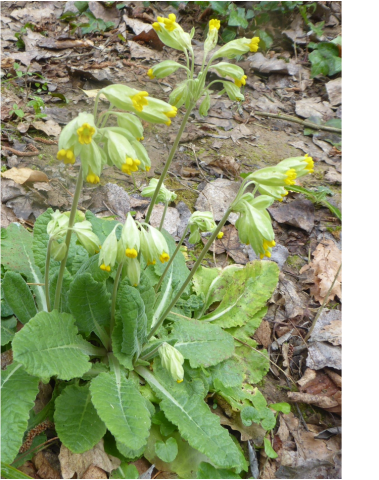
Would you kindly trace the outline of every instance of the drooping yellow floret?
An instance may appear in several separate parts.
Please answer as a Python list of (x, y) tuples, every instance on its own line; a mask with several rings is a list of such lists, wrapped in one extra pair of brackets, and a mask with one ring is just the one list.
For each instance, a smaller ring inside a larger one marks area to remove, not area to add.
[(66, 149), (68, 150), (62, 149), (58, 151), (57, 155), (57, 159), (64, 162), (64, 164), (74, 164), (75, 162), (75, 157), (74, 153), (72, 149)]
[(172, 106), (170, 110), (166, 112), (164, 112), (164, 116), (165, 115), (169, 118), (174, 118), (177, 114), (177, 108), (174, 106)]
[[(157, 22), (154, 22), (152, 25), (153, 29), (156, 31), (160, 31), (161, 29), (161, 27), (159, 23)], [(159, 18), (158, 16), (158, 21), (159, 21), (160, 16)]]
[(89, 183), (94, 184), (98, 184), (100, 181), (99, 176), (95, 175), (94, 173), (90, 171), (86, 178), (86, 181)]
[(219, 239), (223, 238), (224, 234), (223, 232), (219, 232), (217, 235), (218, 240)]
[(138, 167), (141, 163), (141, 161), (137, 159), (135, 159), (133, 160), (132, 158), (128, 157), (125, 162), (121, 167), (122, 172), (127, 174), (130, 175), (131, 175), (132, 172), (134, 172), (138, 171)]
[(148, 92), (142, 91), (138, 93), (131, 97), (132, 102), (134, 107), (137, 111), (142, 112), (143, 108), (143, 107), (148, 105), (148, 101), (145, 97), (149, 96)]
[(111, 271), (111, 267), (108, 265), (107, 267), (105, 264), (101, 264), (103, 265), (100, 265), (100, 269), (103, 269), (101, 270), (109, 272)]
[(295, 169), (291, 168), (285, 173), (287, 177), (285, 180), (285, 183), (288, 185), (293, 185), (295, 184), (295, 180), (297, 176), (296, 171)]
[(177, 380), (177, 383), (182, 383), (183, 381), (183, 379), (179, 380)]
[(161, 17), (158, 17), (158, 21), (159, 21), (163, 20), (166, 30), (170, 31), (170, 32), (177, 28), (176, 17), (174, 14), (170, 14), (169, 13), (168, 18), (164, 18), (160, 20)]
[(90, 144), (92, 140), (92, 137), (95, 133), (95, 128), (87, 123), (84, 123), (79, 129), (78, 127), (77, 133), (79, 137), (79, 142), (82, 144)]
[(125, 255), (129, 258), (136, 258), (138, 254), (136, 249), (132, 248), (132, 249), (127, 248), (125, 251)]
[(250, 42), (249, 45), (250, 51), (253, 52), (257, 52), (258, 50), (258, 45), (260, 41), (260, 38), (258, 37), (253, 37)]
[(150, 69), (147, 71), (147, 75), (148, 75), (150, 79), (154, 79), (155, 77), (153, 73), (153, 71), (154, 70)]
[(309, 157), (309, 156), (307, 153), (304, 158), (304, 160), (307, 164), (306, 171), (307, 169), (309, 173), (313, 173), (314, 171), (314, 162), (312, 157)]
[(220, 21), (216, 19), (211, 19), (209, 22), (209, 29), (210, 31), (214, 29), (220, 30)]
[(166, 262), (170, 259), (169, 255), (165, 252), (161, 252), (163, 253), (159, 256), (159, 258), (161, 262), (161, 263), (165, 263)]
[(245, 75), (243, 75), (238, 81), (237, 78), (234, 82), (236, 86), (240, 88), (242, 85), (246, 85), (246, 80), (247, 76)]

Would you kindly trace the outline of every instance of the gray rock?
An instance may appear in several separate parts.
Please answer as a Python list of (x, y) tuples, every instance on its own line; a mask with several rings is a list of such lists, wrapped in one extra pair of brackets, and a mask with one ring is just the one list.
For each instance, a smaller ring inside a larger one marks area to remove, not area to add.
[(314, 342), (309, 344), (308, 349), (308, 356), (306, 362), (306, 366), (314, 370), (319, 370), (325, 367), (329, 367), (334, 368), (338, 370), (342, 370), (342, 350), (340, 346), (334, 346), (328, 343), (324, 342)]
[[(210, 183), (207, 183), (197, 200), (195, 206), (196, 210), (201, 211), (212, 211), (215, 221), (220, 221), (228, 208), (234, 200), (239, 189), (239, 183), (223, 179), (218, 179)], [(229, 217), (228, 221), (234, 225), (238, 218), (238, 214), (232, 213)]]
[[(269, 260), (274, 262), (278, 264), (280, 271), (283, 267), (289, 255), (289, 251), (285, 246), (281, 245), (276, 245), (272, 250), (271, 258), (264, 257), (263, 261), (264, 260)], [(260, 259), (260, 258), (254, 251), (250, 245), (243, 249), (245, 250), (249, 257), (249, 261)]]

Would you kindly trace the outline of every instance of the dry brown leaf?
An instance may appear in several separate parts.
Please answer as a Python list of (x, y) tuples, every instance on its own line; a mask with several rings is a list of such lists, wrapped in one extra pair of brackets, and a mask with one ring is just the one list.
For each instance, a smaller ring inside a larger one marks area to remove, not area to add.
[(262, 320), (261, 324), (260, 325), (254, 334), (253, 338), (261, 345), (263, 345), (265, 349), (266, 348), (271, 344), (271, 330), (270, 323), (266, 320)]
[(55, 479), (62, 478), (59, 467), (59, 463), (57, 455), (50, 451), (39, 451), (33, 459), (34, 464), (37, 471), (38, 478)]
[(314, 395), (305, 393), (297, 392), (286, 392), (290, 400), (296, 402), (300, 402), (308, 404), (312, 404), (323, 409), (327, 409), (338, 406), (338, 402), (332, 398), (322, 395)]
[(77, 473), (77, 478), (82, 478), (84, 473), (91, 466), (96, 466), (108, 472), (112, 471), (120, 466), (121, 461), (117, 458), (107, 454), (104, 450), (104, 444), (103, 439), (92, 449), (81, 454), (74, 454), (62, 444), (59, 456), (63, 478), (70, 479)]
[(29, 167), (21, 168), (14, 167), (9, 170), (1, 174), (3, 178), (11, 179), (17, 183), (22, 185), (27, 182), (48, 182), (49, 180), (46, 174), (40, 171), (30, 169)]
[(43, 131), (46, 135), (53, 136), (58, 136), (61, 132), (61, 128), (58, 124), (58, 123), (51, 119), (47, 121), (46, 122), (37, 120), (33, 122), (32, 121), (32, 126), (36, 128), (38, 130)]
[(84, 473), (82, 477), (80, 478), (87, 479), (107, 479), (108, 477), (106, 472), (102, 469), (98, 467), (91, 465)]
[(234, 157), (221, 155), (216, 158), (216, 159), (206, 163), (209, 164), (207, 165), (218, 167), (225, 172), (233, 177), (238, 175), (240, 170), (240, 166), (236, 161)]
[[(300, 273), (309, 272), (313, 278), (314, 285), (311, 287), (310, 291), (316, 301), (321, 303), (323, 302), (341, 264), (342, 258), (341, 252), (333, 241), (329, 239), (327, 239), (320, 243), (317, 247), (313, 254), (313, 261), (309, 264), (301, 268)], [(332, 290), (331, 291), (327, 301), (333, 300), (336, 296), (341, 298), (341, 289), (342, 273), (341, 270)]]
[(149, 31), (143, 31), (141, 32), (137, 35), (133, 37), (133, 41), (138, 42), (142, 42), (146, 43), (153, 48), (159, 51), (162, 51), (164, 45), (159, 38), (154, 29), (151, 28)]

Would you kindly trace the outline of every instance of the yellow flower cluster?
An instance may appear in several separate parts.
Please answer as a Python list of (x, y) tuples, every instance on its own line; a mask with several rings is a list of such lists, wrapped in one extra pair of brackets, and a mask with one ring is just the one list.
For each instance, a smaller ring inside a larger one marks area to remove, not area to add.
[(89, 183), (94, 184), (98, 184), (100, 182), (100, 178), (89, 169), (89, 172), (86, 178), (86, 181)]
[(209, 29), (210, 31), (215, 29), (219, 30), (220, 28), (220, 21), (216, 19), (211, 19), (209, 22)]
[(249, 43), (250, 52), (257, 52), (258, 50), (258, 45), (260, 41), (260, 38), (258, 37), (254, 37), (250, 40), (252, 41)]
[(157, 17), (158, 22), (153, 23), (152, 27), (153, 25), (154, 30), (160, 31), (161, 27), (159, 23), (163, 23), (167, 31), (172, 31), (178, 27), (178, 25), (176, 22), (176, 18), (175, 14), (170, 14), (169, 13), (168, 18), (161, 17)]
[(136, 249), (132, 248), (127, 248), (125, 251), (125, 255), (129, 258), (136, 258), (138, 254)]
[(74, 164), (75, 162), (75, 158), (74, 151), (71, 149), (66, 149), (68, 150), (62, 149), (58, 151), (57, 155), (57, 159), (64, 162), (64, 164)]
[(104, 271), (110, 272), (111, 270), (111, 269), (110, 265), (105, 265), (104, 262), (101, 266), (100, 264), (100, 269)]
[(132, 96), (131, 99), (134, 107), (137, 111), (142, 112), (143, 108), (143, 107), (148, 105), (148, 100), (145, 98), (149, 95), (148, 92), (142, 91)]
[(288, 185), (293, 185), (295, 184), (295, 180), (297, 176), (296, 171), (295, 169), (291, 168), (285, 173), (287, 177), (285, 180), (285, 183)]
[(125, 173), (129, 175), (131, 175), (132, 172), (134, 172), (138, 171), (138, 167), (141, 163), (141, 161), (137, 159), (135, 159), (133, 160), (132, 158), (128, 157), (123, 165), (122, 165), (121, 169), (123, 173)]
[(78, 127), (77, 133), (79, 137), (79, 142), (82, 144), (90, 144), (92, 140), (92, 136), (95, 134), (96, 130), (95, 128), (87, 123), (83, 123), (83, 124), (79, 129)]
[(242, 85), (246, 85), (246, 81), (247, 77), (248, 76), (244, 75), (238, 80), (236, 79), (234, 82), (236, 86), (240, 88)]
[(314, 163), (313, 158), (308, 156), (308, 154), (306, 154), (304, 160), (307, 164), (306, 171), (307, 169), (309, 173), (313, 173), (314, 171)]
[(264, 255), (265, 256), (269, 258), (271, 257), (271, 253), (269, 250), (269, 248), (273, 248), (276, 244), (277, 243), (273, 240), (271, 241), (263, 240), (263, 244), (264, 254), (261, 253), (260, 255), (260, 259), (263, 259)]
[(148, 75), (150, 79), (154, 79), (155, 77), (153, 73), (153, 71), (154, 70), (150, 69), (147, 71), (147, 75)]
[(165, 263), (166, 262), (170, 259), (169, 255), (165, 252), (163, 252), (159, 257), (159, 258), (161, 262), (161, 263)]

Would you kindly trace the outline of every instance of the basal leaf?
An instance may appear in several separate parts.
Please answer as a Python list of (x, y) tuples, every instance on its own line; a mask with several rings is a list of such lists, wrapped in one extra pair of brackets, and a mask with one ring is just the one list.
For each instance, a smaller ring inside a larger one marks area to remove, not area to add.
[[(108, 235), (119, 222), (112, 220), (104, 219), (97, 217), (90, 211), (86, 211), (85, 215), (87, 220), (91, 223), (93, 232), (97, 235), (102, 245)], [(119, 235), (119, 231), (117, 229), (116, 233)]]
[(99, 268), (99, 254), (95, 254), (87, 259), (81, 266), (77, 272), (75, 276), (80, 275), (85, 273), (89, 273), (93, 278), (97, 282), (102, 282), (108, 279), (110, 275), (110, 273)]
[(38, 390), (39, 379), (28, 374), (20, 364), (15, 361), (1, 372), (1, 456), (3, 461), (7, 463), (11, 463), (18, 453), (23, 441), (23, 436), (28, 425), (29, 411), (33, 406)]
[(36, 297), (36, 300), (39, 310), (47, 311), (47, 307), (44, 289), (40, 284), (45, 282), (40, 270), (35, 262), (32, 250), (32, 234), (18, 223), (11, 223), (2, 234), (1, 242), (2, 256), (1, 262), (7, 270), (10, 270), (24, 275), (30, 283), (37, 284), (31, 287)]
[(89, 384), (85, 386), (70, 385), (65, 388), (62, 393), (55, 401), (55, 408), (54, 421), (56, 430), (60, 439), (65, 446), (74, 453), (79, 454), (91, 449), (99, 442), (106, 432), (106, 427), (103, 421), (99, 417), (95, 408), (91, 401), (91, 394), (89, 390)]
[[(51, 216), (54, 212), (53, 208), (48, 208), (44, 213), (38, 216), (35, 222), (33, 230), (33, 242), (32, 244), (35, 261), (40, 270), (44, 275), (45, 269), (46, 255), (49, 236), (46, 231), (47, 225), (51, 220)], [(56, 261), (52, 258), (50, 260), (50, 265), (49, 274), (52, 275), (58, 270), (60, 266), (60, 262)]]
[(24, 324), (28, 322), (31, 318), (35, 316), (37, 312), (33, 296), (28, 286), (22, 276), (18, 273), (8, 271), (5, 275), (3, 281), (4, 296), (8, 304), (20, 322)]
[[(210, 284), (208, 290), (203, 292), (206, 297), (204, 313), (214, 302), (220, 302), (219, 306), (212, 312), (202, 316), (200, 320), (205, 320), (226, 328), (244, 325), (253, 315), (263, 308), (273, 292), (277, 284), (279, 272), (278, 266), (273, 262), (254, 261), (244, 266), (236, 265), (232, 265), (223, 269), (214, 269), (218, 274)], [(202, 286), (209, 284), (209, 281), (205, 282), (200, 278), (204, 275), (209, 279), (210, 275), (204, 268), (195, 273), (195, 286), (199, 294), (202, 290)]]
[(216, 364), (230, 357), (234, 351), (234, 341), (232, 337), (221, 328), (206, 322), (201, 322), (194, 320), (185, 320), (179, 319), (174, 325), (170, 336), (177, 339), (175, 346), (182, 354), (186, 358), (190, 361), (191, 367), (196, 368), (201, 366), (208, 367)]
[(197, 474), (197, 479), (241, 479), (240, 476), (228, 470), (224, 469), (218, 469), (208, 463), (202, 462), (199, 466)]
[(50, 312), (40, 312), (23, 327), (15, 336), (13, 342), (13, 350), (14, 360), (24, 365), (26, 371), (32, 375), (48, 379), (55, 374), (59, 379), (68, 380), (81, 376), (89, 370), (91, 366), (87, 353), (92, 354), (96, 349), (78, 334), (78, 329), (74, 324), (75, 320), (71, 315), (54, 310)]
[(176, 457), (178, 453), (178, 445), (175, 438), (171, 437), (164, 441), (160, 441), (156, 442), (155, 447), (155, 451), (159, 458), (165, 462), (173, 462)]
[(242, 365), (232, 357), (216, 365), (208, 370), (212, 375), (212, 379), (213, 381), (217, 380), (227, 387), (241, 387), (244, 377), (244, 369)]
[(154, 305), (156, 296), (155, 291), (147, 275), (142, 274), (140, 283), (137, 288), (140, 294), (144, 304), (145, 308), (145, 312), (147, 319), (147, 331), (149, 331), (151, 327), (154, 310)]
[(123, 462), (117, 469), (113, 470), (111, 474), (110, 479), (138, 479), (139, 477), (139, 473), (135, 465), (132, 464), (130, 465), (127, 464), (129, 463)]
[(127, 380), (121, 372), (116, 370), (116, 372), (108, 373), (102, 373), (95, 378), (91, 382), (90, 390), (92, 395), (92, 401), (100, 417), (117, 440), (132, 449), (139, 449), (145, 445), (149, 434), (149, 429), (151, 424), (149, 412), (142, 396), (131, 380)]
[(143, 367), (137, 367), (136, 371), (147, 381), (161, 401), (160, 406), (169, 420), (178, 426), (180, 434), (190, 445), (209, 457), (214, 464), (226, 468), (234, 468), (240, 471), (244, 465), (244, 458), (225, 429), (221, 426), (217, 417), (211, 413), (208, 406), (198, 394), (194, 394), (191, 386), (184, 382), (180, 384), (174, 381), (169, 373), (160, 365), (160, 360), (156, 359), (154, 366), (154, 375)]
[(281, 412), (285, 414), (289, 414), (291, 411), (291, 405), (285, 402), (278, 402), (280, 403), (270, 404), (269, 407), (270, 408), (278, 412)]
[(107, 347), (109, 343), (109, 337), (106, 330), (109, 326), (110, 318), (110, 306), (111, 308), (110, 296), (106, 288), (104, 283), (96, 282), (88, 272), (80, 275), (76, 275), (71, 284), (68, 296), (68, 304), (72, 314), (75, 318), (75, 322), (79, 329), (79, 332), (87, 336), (93, 331), (100, 338), (104, 346)]
[(273, 448), (269, 439), (270, 438), (264, 438), (264, 449), (266, 454), (269, 458), (273, 458), (273, 459), (278, 457), (278, 455)]
[(15, 334), (17, 322), (17, 320), (14, 316), (10, 318), (5, 320), (3, 318), (1, 321), (1, 346), (3, 346), (9, 343), (13, 338)]

